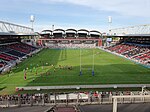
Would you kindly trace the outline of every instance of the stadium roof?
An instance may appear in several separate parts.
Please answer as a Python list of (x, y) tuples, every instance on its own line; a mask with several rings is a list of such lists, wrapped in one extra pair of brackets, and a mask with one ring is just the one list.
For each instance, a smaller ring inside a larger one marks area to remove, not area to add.
[(16, 24), (2, 21), (0, 21), (0, 35), (35, 35), (34, 30), (33, 32), (33, 28), (28, 27)]
[(85, 29), (80, 29), (77, 31), (84, 31), (89, 33), (89, 31)]
[(93, 32), (95, 32), (100, 34), (102, 33), (96, 30), (91, 30), (90, 33)]
[(103, 36), (112, 37), (150, 37), (150, 34), (121, 34), (123, 35), (119, 34), (121, 35), (105, 35)]
[(52, 30), (44, 30), (41, 32), (52, 32)]
[(127, 34), (123, 36), (129, 36), (138, 37), (136, 36), (140, 37), (144, 37), (146, 36), (150, 37), (150, 34)]
[(52, 34), (53, 31), (51, 30), (44, 30), (39, 34), (42, 35), (49, 34), (47, 35)]
[(56, 29), (53, 31), (60, 31), (65, 32), (65, 30), (61, 29)]
[(18, 34), (10, 32), (0, 32), (0, 36), (34, 36), (39, 35), (37, 33), (27, 34), (20, 33)]
[(31, 33), (33, 34), (18, 34), (15, 36), (38, 36), (40, 34), (36, 33)]
[(73, 29), (68, 29), (65, 31), (73, 31), (77, 32), (77, 30)]
[(0, 36), (13, 35), (17, 35), (14, 33), (4, 32), (0, 32)]

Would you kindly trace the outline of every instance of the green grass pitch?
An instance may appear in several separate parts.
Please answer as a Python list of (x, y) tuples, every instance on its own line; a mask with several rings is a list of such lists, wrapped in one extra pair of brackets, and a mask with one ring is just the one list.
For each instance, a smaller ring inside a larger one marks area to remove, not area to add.
[[(25, 60), (16, 67), (12, 69), (12, 72), (8, 74), (0, 76), (0, 94), (4, 94), (13, 93), (15, 92), (15, 87), (18, 86), (41, 86), (62, 85), (79, 85), (104, 84), (137, 84), (141, 83), (150, 84), (150, 69), (144, 67), (128, 60), (106, 52), (98, 49), (94, 49), (94, 58), (95, 56), (94, 62), (95, 62), (94, 66), (95, 76), (92, 76), (92, 72), (90, 69), (92, 66), (92, 62), (93, 50), (91, 49), (82, 49), (82, 67), (85, 68), (89, 68), (85, 70), (83, 68), (82, 72), (82, 76), (79, 75), (80, 67), (80, 50), (78, 49), (44, 49), (39, 53)], [(27, 74), (27, 80), (24, 80), (24, 74), (23, 70), (28, 67)], [(70, 70), (65, 66), (72, 66), (72, 70)], [(60, 65), (63, 68), (59, 68)], [(36, 73), (37, 70), (37, 75)]]

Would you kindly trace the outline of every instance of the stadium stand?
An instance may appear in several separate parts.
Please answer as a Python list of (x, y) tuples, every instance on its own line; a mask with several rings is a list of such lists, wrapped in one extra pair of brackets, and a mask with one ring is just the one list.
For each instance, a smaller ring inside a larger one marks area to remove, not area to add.
[[(138, 103), (136, 102), (144, 103), (149, 103), (150, 102), (150, 98), (144, 99), (142, 95), (149, 95), (150, 93), (149, 91), (143, 91), (145, 92), (137, 91), (132, 92), (130, 91), (111, 91), (111, 90), (106, 92), (102, 91), (77, 92), (69, 93), (53, 93), (47, 93), (29, 94), (26, 92), (26, 94), (10, 95), (0, 95), (0, 106), (4, 106), (8, 107), (13, 105), (18, 106), (28, 106), (43, 105), (41, 106), (48, 105), (53, 105), (57, 106), (57, 104), (62, 104), (66, 106), (60, 107), (54, 107), (52, 111), (59, 112), (77, 112), (74, 106), (70, 107), (67, 105), (72, 104), (76, 105), (85, 104), (112, 104), (113, 99), (112, 96), (121, 96), (126, 95), (130, 96), (135, 95), (141, 95), (141, 96), (141, 98), (134, 98), (134, 100), (130, 98), (120, 98), (119, 103)], [(57, 48), (94, 48), (97, 46), (101, 46), (102, 44), (101, 45), (97, 44), (103, 39), (100, 39), (101, 35), (101, 33), (95, 30), (89, 31), (85, 29), (76, 30), (72, 29), (65, 30), (61, 29), (55, 29), (54, 31), (48, 30), (43, 30), (41, 36), (42, 36), (39, 40), (38, 39), (40, 47)], [(124, 56), (130, 59), (133, 59), (141, 63), (146, 64), (150, 64), (150, 46), (146, 45), (143, 46), (143, 40), (141, 44), (137, 38), (137, 41), (134, 37), (133, 39), (124, 39), (127, 41), (121, 41), (123, 42), (105, 49), (107, 49), (112, 52), (114, 52)], [(33, 53), (37, 48), (26, 44), (21, 42), (22, 41), (15, 42), (17, 41), (9, 41), (9, 43), (1, 44), (0, 47), (0, 71), (1, 71), (7, 66), (12, 66), (13, 63), (16, 63), (25, 57), (26, 57)], [(22, 87), (20, 88), (16, 87), (16, 93), (18, 92), (27, 91)], [(36, 89), (36, 90), (40, 91), (39, 85)], [(35, 82), (35, 79), (31, 80)], [(32, 89), (34, 88), (32, 87), (28, 87)], [(114, 85), (112, 87), (116, 88)], [(42, 64), (42, 68), (43, 70), (43, 66)], [(49, 109), (48, 111), (45, 112), (49, 112)], [(148, 41), (145, 42), (148, 43)], [(71, 89), (71, 87), (68, 88)], [(78, 89), (78, 87), (75, 88)]]
[(50, 30), (44, 30), (40, 33), (40, 37), (37, 42), (38, 46), (40, 47), (57, 48), (75, 48), (79, 47), (88, 48), (93, 48), (93, 46), (102, 46), (102, 34), (98, 31), (95, 30), (89, 31), (85, 29), (75, 30), (77, 29), (69, 29), (65, 30), (61, 29), (56, 29), (52, 31)]
[(7, 64), (4, 60), (0, 60), (0, 72), (2, 72), (2, 71)]
[(126, 43), (123, 43), (116, 45), (106, 48), (111, 51), (122, 55), (130, 59), (132, 59), (139, 62), (143, 64), (150, 64), (149, 61), (150, 63), (150, 46), (142, 46), (138, 44), (138, 45), (136, 44)]
[(105, 48), (110, 51), (121, 55), (129, 59), (131, 59), (142, 64), (147, 65), (149, 66), (150, 64), (150, 40), (149, 36), (144, 36), (140, 35), (142, 36), (134, 35), (136, 36), (130, 35), (132, 36), (128, 35), (130, 36), (124, 36), (120, 37), (120, 39), (118, 43), (115, 44), (117, 45), (113, 45)]
[(6, 66), (7, 65), (11, 65), (8, 67), (11, 67), (15, 62), (15, 64), (19, 61), (24, 57), (28, 57), (26, 56), (30, 55), (30, 53), (34, 52), (37, 48), (34, 47), (30, 45), (24, 44), (26, 43), (16, 42), (11, 42), (13, 43), (9, 43), (1, 44), (0, 47), (0, 61), (1, 59), (0, 64), (0, 72), (2, 72)]
[(25, 56), (25, 54), (16, 50), (12, 50), (6, 53), (19, 57), (21, 57)]

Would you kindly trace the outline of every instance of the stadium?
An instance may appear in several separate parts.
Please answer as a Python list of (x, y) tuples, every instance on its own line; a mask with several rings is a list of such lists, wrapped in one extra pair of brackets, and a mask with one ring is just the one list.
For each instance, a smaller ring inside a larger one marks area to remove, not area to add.
[[(34, 17), (32, 14), (31, 19), (32, 27), (4, 21), (0, 21), (0, 108), (2, 112), (8, 112), (13, 111), (18, 112), (22, 111), (35, 112), (100, 112), (98, 111), (107, 112), (129, 112), (133, 110), (135, 112), (149, 112), (150, 110), (149, 106), (150, 100), (150, 46), (150, 25), (141, 25), (110, 29), (107, 33), (94, 29), (90, 30), (81, 28), (82, 29), (70, 28), (55, 28), (52, 24), (52, 28), (46, 29), (36, 32), (33, 27)], [(109, 23), (112, 23), (111, 17), (109, 17)]]

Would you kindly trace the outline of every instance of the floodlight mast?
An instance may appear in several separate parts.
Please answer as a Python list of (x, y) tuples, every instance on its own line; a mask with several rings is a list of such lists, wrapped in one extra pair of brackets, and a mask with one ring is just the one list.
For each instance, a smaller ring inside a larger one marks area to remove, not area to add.
[[(92, 49), (92, 64), (90, 69), (92, 72), (92, 76), (96, 75), (95, 74), (94, 67), (95, 63), (94, 59), (95, 61), (95, 53), (94, 55), (95, 52), (94, 51), (96, 50)], [(82, 75), (82, 71), (84, 68), (82, 66), (82, 48), (80, 46), (80, 56), (79, 54), (80, 58), (80, 75)], [(89, 68), (88, 67), (88, 69), (89, 69)]]
[(54, 31), (54, 25), (52, 25), (52, 31)]
[(31, 25), (33, 32), (34, 30), (33, 26), (35, 19), (34, 15), (31, 15), (30, 18)]
[(108, 21), (109, 25), (108, 30), (109, 36), (111, 34), (111, 30), (112, 20), (112, 16), (108, 16)]

